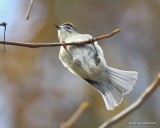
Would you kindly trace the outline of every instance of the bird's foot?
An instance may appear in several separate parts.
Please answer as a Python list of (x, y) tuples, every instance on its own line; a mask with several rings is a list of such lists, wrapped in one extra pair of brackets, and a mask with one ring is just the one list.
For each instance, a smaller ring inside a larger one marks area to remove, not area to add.
[(74, 57), (73, 62), (79, 66), (81, 66), (81, 62), (76, 58), (75, 59)]
[(94, 76), (98, 73), (97, 72), (94, 68), (89, 69), (91, 70), (91, 75)]
[(96, 55), (95, 58), (95, 63), (98, 67), (98, 65), (101, 61), (100, 57), (98, 56), (100, 55)]
[(100, 63), (101, 61), (100, 57), (99, 56), (98, 54), (96, 57), (97, 63)]

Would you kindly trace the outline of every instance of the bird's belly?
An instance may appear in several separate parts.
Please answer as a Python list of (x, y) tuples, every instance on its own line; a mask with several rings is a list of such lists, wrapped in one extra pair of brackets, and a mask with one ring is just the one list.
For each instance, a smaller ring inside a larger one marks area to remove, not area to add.
[(95, 63), (95, 62), (94, 58), (89, 55), (91, 54), (89, 54), (87, 49), (85, 49), (74, 47), (75, 48), (71, 47), (67, 47), (68, 51), (68, 52), (62, 47), (61, 46), (59, 57), (65, 67), (67, 67), (70, 71), (76, 75), (78, 75), (86, 79), (90, 79), (94, 78), (93, 79), (97, 78), (97, 76), (101, 73), (100, 64), (98, 67)]
[(77, 48), (73, 48), (73, 47), (71, 48), (67, 46), (68, 52), (62, 47), (61, 46), (59, 57), (63, 65), (69, 69), (69, 72), (70, 70), (73, 74), (78, 75), (85, 78), (88, 78), (89, 74), (85, 68), (84, 69), (83, 58), (84, 54), (81, 53), (81, 49)]

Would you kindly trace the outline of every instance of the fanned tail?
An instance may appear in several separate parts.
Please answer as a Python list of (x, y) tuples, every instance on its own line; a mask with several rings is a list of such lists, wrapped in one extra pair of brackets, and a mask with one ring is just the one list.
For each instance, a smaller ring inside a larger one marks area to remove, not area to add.
[(138, 79), (137, 74), (138, 76), (138, 73), (134, 71), (126, 71), (115, 69), (110, 67), (106, 67), (105, 75), (102, 77), (106, 77), (106, 79), (104, 79), (104, 81), (97, 82), (99, 81), (94, 81), (86, 79), (85, 80), (98, 90), (101, 93), (104, 100), (106, 106), (108, 110), (112, 110), (122, 102), (124, 95), (125, 94), (129, 93), (132, 89), (132, 88), (135, 84), (136, 80)]

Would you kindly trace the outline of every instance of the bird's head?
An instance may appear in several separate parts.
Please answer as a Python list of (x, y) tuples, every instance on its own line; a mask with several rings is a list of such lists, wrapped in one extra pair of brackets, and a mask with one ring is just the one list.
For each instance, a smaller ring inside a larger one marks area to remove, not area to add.
[(64, 38), (67, 38), (72, 35), (77, 33), (77, 31), (75, 27), (72, 23), (68, 22), (64, 23), (58, 26), (59, 25), (55, 25), (58, 31), (58, 35), (59, 39), (64, 40), (66, 39)]

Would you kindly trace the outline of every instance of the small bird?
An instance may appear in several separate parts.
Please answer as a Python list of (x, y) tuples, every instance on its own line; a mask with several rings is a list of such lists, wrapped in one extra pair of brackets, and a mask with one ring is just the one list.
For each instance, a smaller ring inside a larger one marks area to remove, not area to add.
[(90, 40), (94, 37), (88, 34), (80, 34), (72, 23), (67, 22), (60, 25), (55, 25), (58, 31), (58, 37), (60, 41), (60, 43), (65, 44), (59, 48), (61, 49), (60, 50), (59, 57), (63, 65), (69, 69), (69, 71), (76, 75), (80, 76), (82, 78), (95, 88), (98, 92), (100, 92), (104, 100), (106, 107), (108, 110), (112, 110), (122, 102), (123, 98), (123, 96), (131, 91), (133, 86), (134, 86), (137, 79), (138, 79), (137, 75), (139, 74), (135, 71), (124, 71), (109, 67), (106, 63), (103, 52), (102, 48), (98, 45), (96, 41), (95, 42), (91, 44), (77, 45), (65, 45), (66, 44), (64, 43), (78, 42), (83, 41)]

